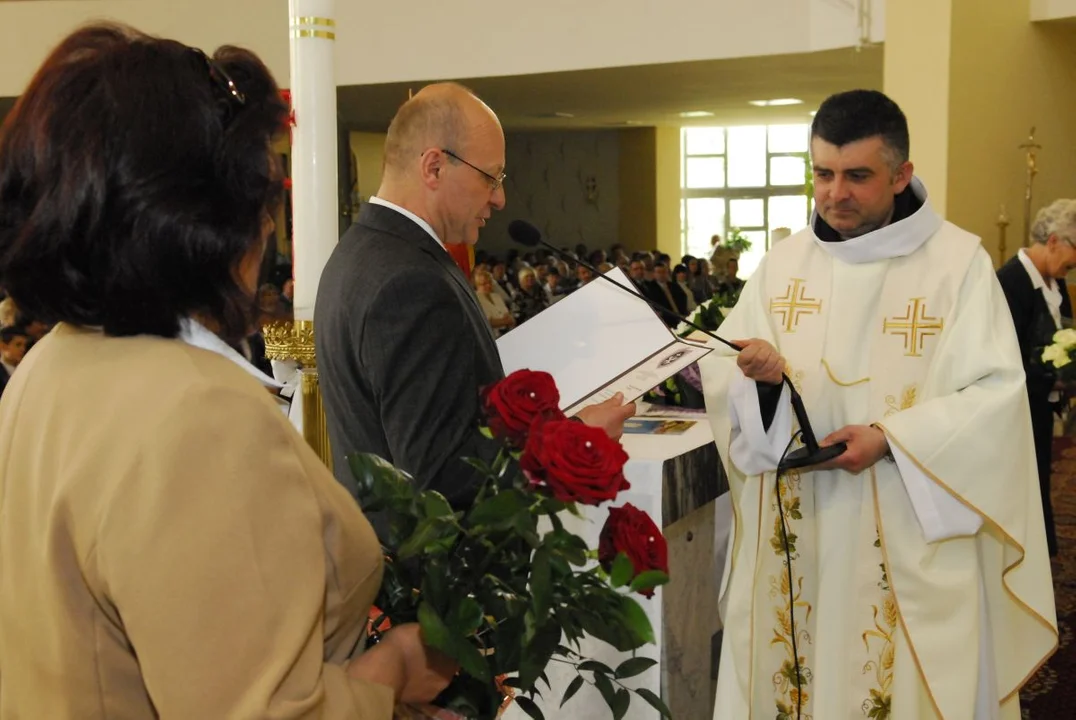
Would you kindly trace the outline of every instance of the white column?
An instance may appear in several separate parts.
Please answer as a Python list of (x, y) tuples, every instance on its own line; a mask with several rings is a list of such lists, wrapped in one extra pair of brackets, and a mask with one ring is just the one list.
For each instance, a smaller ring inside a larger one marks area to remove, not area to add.
[(336, 92), (334, 47), (336, 31), (334, 0), (289, 0), (291, 96), (295, 125), (292, 131), (292, 170), (294, 309), (296, 321), (311, 321), (321, 272), (339, 238), (337, 177), (338, 173)]

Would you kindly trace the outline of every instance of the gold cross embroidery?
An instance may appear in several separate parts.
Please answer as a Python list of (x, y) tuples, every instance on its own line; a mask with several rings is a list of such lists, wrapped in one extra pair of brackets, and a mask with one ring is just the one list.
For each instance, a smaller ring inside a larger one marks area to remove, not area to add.
[(806, 297), (803, 286), (804, 280), (799, 278), (791, 278), (792, 284), (787, 288), (785, 296), (775, 299), (771, 299), (769, 308), (770, 314), (780, 314), (782, 318), (782, 323), (786, 332), (794, 332), (802, 314), (815, 314), (821, 312), (822, 302), (817, 299)]
[(911, 357), (920, 357), (925, 337), (939, 334), (943, 330), (944, 323), (941, 318), (926, 316), (924, 298), (911, 298), (905, 316), (884, 319), (883, 328), (883, 333), (889, 334), (900, 335), (904, 337), (905, 355)]

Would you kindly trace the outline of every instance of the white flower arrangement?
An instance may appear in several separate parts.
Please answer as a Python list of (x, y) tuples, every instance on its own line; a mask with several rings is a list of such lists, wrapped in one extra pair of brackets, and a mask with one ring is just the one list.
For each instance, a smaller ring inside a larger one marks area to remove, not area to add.
[[(692, 315), (691, 320), (697, 324), (701, 324), (700, 321), (702, 313), (714, 303), (717, 298), (713, 297), (703, 302), (698, 304), (696, 309)], [(674, 332), (679, 337), (685, 337), (695, 331), (695, 328), (685, 322), (681, 322)]]
[(1053, 342), (1043, 350), (1042, 359), (1045, 363), (1052, 365), (1055, 369), (1060, 369), (1073, 362), (1073, 354), (1076, 354), (1076, 329), (1067, 328), (1057, 331), (1052, 337)]

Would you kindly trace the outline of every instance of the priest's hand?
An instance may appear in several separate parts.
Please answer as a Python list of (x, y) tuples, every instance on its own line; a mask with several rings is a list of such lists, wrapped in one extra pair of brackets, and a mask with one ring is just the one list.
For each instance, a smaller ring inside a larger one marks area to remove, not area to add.
[(603, 402), (583, 408), (577, 415), (578, 419), (590, 426), (602, 428), (611, 439), (617, 440), (622, 436), (624, 422), (636, 413), (636, 403), (624, 403), (624, 395), (618, 392), (615, 396)]
[(733, 342), (742, 349), (737, 358), (737, 364), (746, 378), (760, 382), (774, 385), (782, 383), (786, 362), (773, 345), (763, 339), (738, 340)]
[(851, 473), (857, 474), (871, 467), (886, 456), (891, 451), (884, 431), (876, 427), (864, 425), (848, 425), (830, 434), (820, 442), (820, 446), (829, 446), (841, 442), (847, 443), (847, 449), (835, 459), (818, 467), (818, 469), (841, 469)]

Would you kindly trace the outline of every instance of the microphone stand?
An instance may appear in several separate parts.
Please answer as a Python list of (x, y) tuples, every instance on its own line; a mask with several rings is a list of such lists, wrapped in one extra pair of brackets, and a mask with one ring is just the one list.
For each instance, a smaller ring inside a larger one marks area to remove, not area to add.
[[(800, 428), (800, 434), (805, 446), (784, 454), (777, 471), (780, 475), (787, 471), (820, 464), (833, 459), (842, 454), (847, 448), (847, 444), (843, 442), (823, 447), (819, 445), (809, 420), (802, 398), (787, 375), (782, 372), (782, 382), (789, 390), (792, 409)], [(536, 243), (541, 245), (568, 262), (573, 262), (588, 269), (593, 275), (642, 300), (653, 308), (669, 317), (677, 319), (734, 350), (739, 353), (743, 348), (698, 325), (694, 322), (644, 296), (636, 289), (629, 288), (604, 275), (587, 261), (571, 257), (539, 236)], [(532, 243), (520, 243), (526, 245)]]

